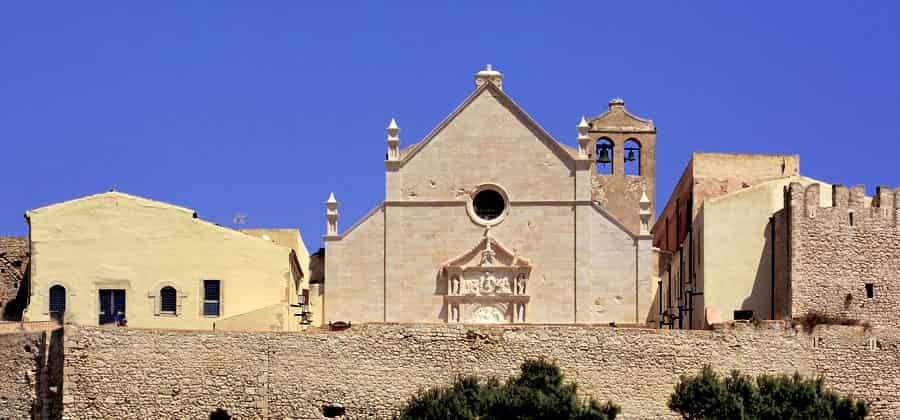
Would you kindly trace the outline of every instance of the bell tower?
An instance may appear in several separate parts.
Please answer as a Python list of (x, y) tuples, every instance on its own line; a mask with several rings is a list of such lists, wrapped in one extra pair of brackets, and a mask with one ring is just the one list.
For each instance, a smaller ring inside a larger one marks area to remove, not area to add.
[[(585, 131), (579, 141), (579, 145), (588, 155), (591, 160), (592, 178), (592, 200), (597, 202), (614, 216), (621, 221), (635, 234), (640, 234), (642, 225), (641, 214), (643, 197), (655, 205), (655, 151), (656, 129), (652, 120), (637, 117), (626, 110), (624, 100), (616, 98), (609, 101), (609, 109), (604, 113), (587, 121), (587, 127), (580, 127), (578, 131)], [(648, 225), (652, 226), (655, 218), (651, 217)]]

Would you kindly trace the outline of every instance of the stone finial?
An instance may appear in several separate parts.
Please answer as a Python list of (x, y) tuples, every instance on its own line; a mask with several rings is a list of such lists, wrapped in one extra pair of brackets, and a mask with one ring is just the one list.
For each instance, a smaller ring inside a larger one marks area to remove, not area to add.
[(576, 128), (579, 133), (577, 139), (579, 146), (579, 159), (589, 159), (589, 151), (591, 140), (588, 135), (588, 131), (590, 127), (583, 115), (580, 121)]
[(642, 190), (642, 195), (639, 201), (640, 213), (640, 219), (641, 223), (640, 232), (641, 235), (650, 235), (650, 219), (652, 216), (652, 212), (650, 208), (652, 203), (646, 193), (646, 189)]
[(616, 97), (618, 98), (614, 98), (609, 101), (609, 108), (610, 110), (614, 108), (624, 108), (625, 103), (623, 99)]
[(392, 118), (386, 130), (388, 134), (387, 141), (388, 146), (387, 159), (389, 161), (397, 161), (400, 157), (399, 147), (400, 143), (399, 133), (400, 129), (394, 118)]
[(326, 202), (326, 212), (327, 224), (326, 237), (338, 237), (338, 228), (337, 223), (339, 214), (338, 209), (339, 203), (332, 192)]
[(577, 129), (580, 135), (581, 134), (587, 134), (588, 131), (590, 127), (586, 120), (584, 116), (582, 116), (578, 125), (577, 124)]
[(502, 89), (502, 81), (503, 77), (502, 73), (493, 69), (491, 64), (487, 64), (485, 69), (480, 71), (474, 75), (476, 88), (480, 87), (486, 82), (490, 82), (494, 84), (498, 88)]

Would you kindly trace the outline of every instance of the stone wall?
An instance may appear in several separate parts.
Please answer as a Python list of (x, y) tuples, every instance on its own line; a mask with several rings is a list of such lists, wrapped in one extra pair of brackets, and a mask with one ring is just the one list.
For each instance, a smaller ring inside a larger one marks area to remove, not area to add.
[(28, 241), (26, 237), (0, 236), (0, 320), (19, 320), (24, 306), (25, 296), (17, 297), (25, 278), (26, 269), (28, 265)]
[(0, 419), (50, 418), (59, 418), (59, 394), (62, 376), (62, 328), (55, 331), (23, 333), (0, 333)]
[(65, 415), (74, 418), (204, 418), (220, 407), (241, 418), (320, 418), (323, 405), (342, 404), (350, 417), (390, 416), (416, 389), (446, 383), (459, 374), (513, 376), (524, 359), (545, 356), (557, 361), (568, 378), (578, 382), (582, 394), (613, 400), (623, 406), (623, 418), (649, 418), (672, 417), (665, 404), (679, 375), (695, 373), (706, 363), (721, 371), (736, 369), (749, 373), (799, 373), (824, 375), (829, 386), (872, 402), (876, 418), (899, 418), (900, 407), (900, 332), (892, 330), (866, 330), (856, 327), (819, 327), (812, 336), (779, 323), (756, 325), (747, 324), (710, 331), (688, 331), (566, 326), (521, 327), (515, 326), (478, 327), (467, 325), (361, 325), (342, 332), (262, 333), (167, 331), (66, 326)]
[[(895, 201), (895, 192), (885, 187), (878, 187), (875, 198), (867, 199), (863, 185), (850, 188), (840, 185), (833, 185), (833, 206), (821, 207), (819, 185), (813, 184), (807, 187), (792, 182), (786, 195), (786, 209), (790, 222), (789, 230), (790, 238), (790, 275), (789, 284), (792, 300), (792, 317), (801, 317), (813, 311), (862, 320), (886, 327), (900, 326), (900, 258), (900, 226), (898, 220), (900, 201)], [(872, 298), (868, 297), (867, 284), (871, 285)]]

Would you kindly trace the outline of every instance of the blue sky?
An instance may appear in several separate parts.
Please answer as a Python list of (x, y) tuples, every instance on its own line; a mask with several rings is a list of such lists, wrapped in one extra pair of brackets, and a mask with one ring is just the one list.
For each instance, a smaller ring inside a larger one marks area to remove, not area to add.
[(630, 111), (656, 121), (659, 201), (664, 202), (693, 151), (799, 153), (804, 175), (847, 184), (900, 185), (895, 163), (900, 151), (900, 31), (898, 2), (708, 2), (704, 1), (614, 2), (391, 2), (389, 8), (378, 3), (332, 2), (317, 6), (310, 2), (97, 2), (7, 2), (0, 9), (0, 148), (3, 160), (3, 198), (0, 202), (0, 234), (25, 234), (25, 210), (112, 188), (196, 209), (202, 218), (229, 226), (234, 213), (248, 214), (247, 227), (300, 227), (311, 251), (320, 246), (325, 223), (323, 203), (332, 190), (341, 202), (341, 226), (348, 227), (384, 198), (385, 126), (392, 116), (399, 121), (403, 146), (419, 140), (472, 91), (472, 74), (489, 62), (505, 74), (504, 89), (558, 140), (574, 146), (578, 118), (603, 113), (611, 97), (623, 97)]

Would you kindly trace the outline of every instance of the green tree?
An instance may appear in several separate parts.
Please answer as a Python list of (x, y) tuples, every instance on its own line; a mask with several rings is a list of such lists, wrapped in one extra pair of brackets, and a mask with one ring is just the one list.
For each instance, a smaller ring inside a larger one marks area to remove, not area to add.
[(450, 386), (422, 390), (412, 397), (401, 410), (399, 418), (403, 420), (414, 419), (432, 420), (443, 419), (478, 419), (482, 420), (517, 419), (535, 419), (613, 420), (620, 411), (619, 407), (610, 402), (602, 403), (594, 399), (582, 400), (576, 396), (577, 384), (566, 383), (560, 369), (554, 364), (544, 359), (525, 361), (521, 367), (521, 373), (503, 383), (495, 379), (483, 381), (476, 377), (459, 377)]
[(862, 419), (870, 412), (865, 402), (843, 397), (825, 388), (823, 379), (806, 379), (799, 375), (762, 375), (756, 378), (733, 371), (729, 377), (721, 377), (706, 365), (697, 376), (682, 376), (669, 400), (669, 408), (678, 413), (685, 419), (735, 419), (742, 420), (785, 419), (808, 420), (819, 419)]

